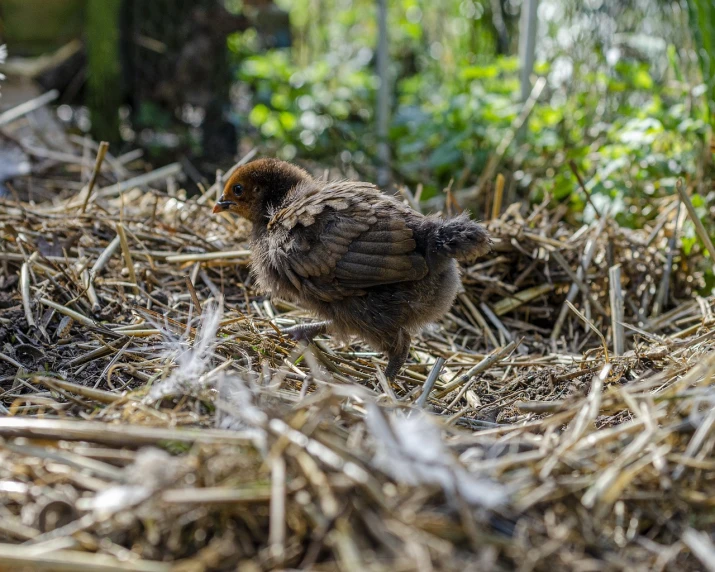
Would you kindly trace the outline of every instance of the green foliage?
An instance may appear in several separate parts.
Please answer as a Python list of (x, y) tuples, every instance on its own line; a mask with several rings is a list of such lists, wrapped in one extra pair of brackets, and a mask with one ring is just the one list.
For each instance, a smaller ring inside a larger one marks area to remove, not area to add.
[(696, 43), (698, 56), (701, 66), (703, 77), (708, 89), (710, 104), (709, 112), (711, 125), (715, 128), (715, 7), (712, 0), (688, 0), (690, 23)]
[(44, 0), (3, 0), (0, 4), (0, 9), (2, 20), (2, 42), (10, 46), (12, 56), (38, 56), (58, 49), (68, 42), (81, 36), (85, 2), (81, 0), (48, 1)]
[(264, 55), (249, 57), (242, 61), (238, 78), (252, 87), (251, 111), (244, 117), (239, 117), (239, 121), (248, 121), (267, 141), (275, 143), (277, 154), (286, 159), (291, 159), (298, 153), (324, 157), (335, 153), (336, 140), (341, 141), (341, 148), (358, 150), (359, 146), (352, 139), (370, 130), (371, 111), (375, 90), (375, 79), (358, 53), (346, 61), (333, 61), (327, 58), (302, 70), (292, 63), (286, 51), (274, 50)]
[[(545, 12), (543, 26), (546, 36), (535, 72), (549, 79), (546, 90), (504, 160), (505, 171), (511, 171), (521, 194), (539, 202), (546, 196), (569, 206), (569, 216), (575, 221), (595, 216), (567, 162), (574, 160), (599, 211), (608, 207), (622, 225), (638, 227), (657, 216), (659, 199), (674, 194), (677, 178), (690, 179), (695, 174), (708, 124), (705, 90), (696, 88), (700, 76), (682, 33), (688, 25), (654, 12), (640, 14), (636, 8), (618, 8), (612, 17), (613, 26), (627, 26), (618, 45), (583, 26), (588, 9), (578, 2), (563, 0), (565, 15)], [(437, 194), (453, 179), (467, 186), (475, 184), (488, 158), (509, 132), (521, 109), (517, 58), (495, 56), (493, 31), (484, 11), (490, 2), (448, 0), (438, 5), (401, 0), (390, 4), (391, 51), (394, 75), (392, 117), (389, 132), (393, 170), (399, 182), (424, 185), (423, 200)], [(377, 40), (373, 1), (297, 0), (291, 12), (298, 42), (292, 51), (254, 52), (250, 33), (233, 37), (231, 44), (244, 94), (237, 120), (258, 133), (273, 152), (286, 159), (312, 159), (372, 178), (377, 145), (373, 113), (377, 87), (372, 49)], [(305, 20), (306, 9), (317, 3), (332, 17), (318, 22)], [(698, 240), (686, 224), (685, 246), (694, 247)], [(700, 207), (704, 219), (715, 235), (715, 223), (706, 216), (707, 206)], [(661, 29), (663, 38), (650, 38), (644, 29)], [(308, 37), (299, 33), (308, 27), (313, 31)]]
[[(571, 171), (559, 167), (568, 157), (576, 160), (585, 175), (594, 174), (593, 192), (610, 196), (618, 194), (641, 199), (672, 193), (675, 177), (693, 171), (705, 122), (682, 102), (688, 95), (688, 86), (657, 86), (641, 63), (622, 62), (613, 77), (593, 76), (592, 90), (575, 94), (561, 103), (538, 104), (530, 118), (522, 147), (522, 170), (530, 173), (535, 201), (548, 192), (558, 200), (574, 199), (574, 206), (584, 205)], [(519, 112), (517, 62), (514, 58), (499, 58), (486, 65), (464, 66), (458, 76), (438, 78), (433, 70), (398, 81), (390, 134), (395, 169), (407, 184), (423, 182), (430, 196), (469, 165), (473, 169), (472, 182)], [(344, 61), (327, 57), (303, 68), (293, 64), (287, 51), (274, 51), (244, 59), (238, 78), (251, 87), (253, 93), (248, 114), (238, 119), (249, 122), (283, 158), (308, 157), (334, 163), (339, 148), (343, 162), (368, 164), (376, 149), (372, 114), (376, 89), (374, 74), (356, 54)], [(598, 109), (599, 103), (619, 99), (610, 116)], [(621, 212), (628, 224), (641, 225), (644, 219)], [(632, 102), (626, 96), (638, 89), (643, 96)]]

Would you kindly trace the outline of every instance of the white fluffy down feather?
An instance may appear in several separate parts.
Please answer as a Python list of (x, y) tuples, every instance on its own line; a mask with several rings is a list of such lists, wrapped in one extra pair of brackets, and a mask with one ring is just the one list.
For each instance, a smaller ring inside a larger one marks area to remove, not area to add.
[(372, 405), (368, 409), (366, 424), (376, 443), (376, 452), (373, 461), (376, 466), (397, 481), (412, 485), (439, 485), (448, 496), (460, 498), (470, 504), (490, 508), (503, 504), (507, 498), (507, 493), (504, 487), (486, 478), (477, 476), (467, 471), (452, 455), (444, 444), (439, 426), (431, 420), (427, 414), (419, 411), (412, 411), (406, 416), (392, 413), (387, 415), (376, 406)]

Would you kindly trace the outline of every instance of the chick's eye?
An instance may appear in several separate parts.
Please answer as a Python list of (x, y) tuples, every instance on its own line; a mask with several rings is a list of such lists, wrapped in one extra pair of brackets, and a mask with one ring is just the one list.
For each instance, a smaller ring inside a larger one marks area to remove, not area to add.
[(232, 186), (232, 191), (234, 195), (238, 197), (239, 196), (243, 193), (243, 186), (240, 184), (236, 184)]

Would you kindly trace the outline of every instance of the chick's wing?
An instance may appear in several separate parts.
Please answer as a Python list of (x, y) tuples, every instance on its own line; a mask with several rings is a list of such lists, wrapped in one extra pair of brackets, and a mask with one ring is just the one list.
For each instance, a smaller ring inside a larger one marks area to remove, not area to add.
[(429, 272), (424, 257), (415, 251), (416, 245), (412, 231), (405, 223), (403, 211), (371, 185), (364, 183), (340, 182), (312, 189), (275, 214), (269, 223), (272, 238), (269, 256), (274, 267), (301, 292), (325, 301), (364, 294), (366, 288), (406, 281), (418, 280)]

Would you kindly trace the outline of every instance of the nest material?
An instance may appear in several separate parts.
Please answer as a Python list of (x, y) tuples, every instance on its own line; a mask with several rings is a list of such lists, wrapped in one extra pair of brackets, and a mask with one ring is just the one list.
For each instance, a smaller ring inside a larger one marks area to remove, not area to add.
[[(0, 506), (0, 567), (90, 570), (183, 570), (303, 568), (321, 570), (511, 570), (704, 569), (715, 561), (712, 502), (715, 497), (715, 392), (715, 322), (712, 299), (697, 298), (696, 257), (681, 257), (676, 242), (680, 210), (668, 201), (651, 228), (639, 232), (621, 228), (607, 215), (577, 230), (560, 221), (562, 210), (539, 206), (526, 216), (518, 204), (488, 225), (497, 242), (494, 254), (464, 269), (464, 291), (445, 320), (416, 339), (406, 368), (391, 387), (380, 373), (385, 357), (358, 343), (346, 345), (327, 338), (297, 348), (279, 329), (308, 317), (298, 309), (252, 290), (245, 223), (209, 214), (214, 187), (203, 197), (187, 199), (169, 185), (171, 194), (110, 185), (94, 193), (82, 215), (83, 193), (42, 205), (3, 201), (0, 290)], [(622, 320), (612, 319), (621, 304)]]

